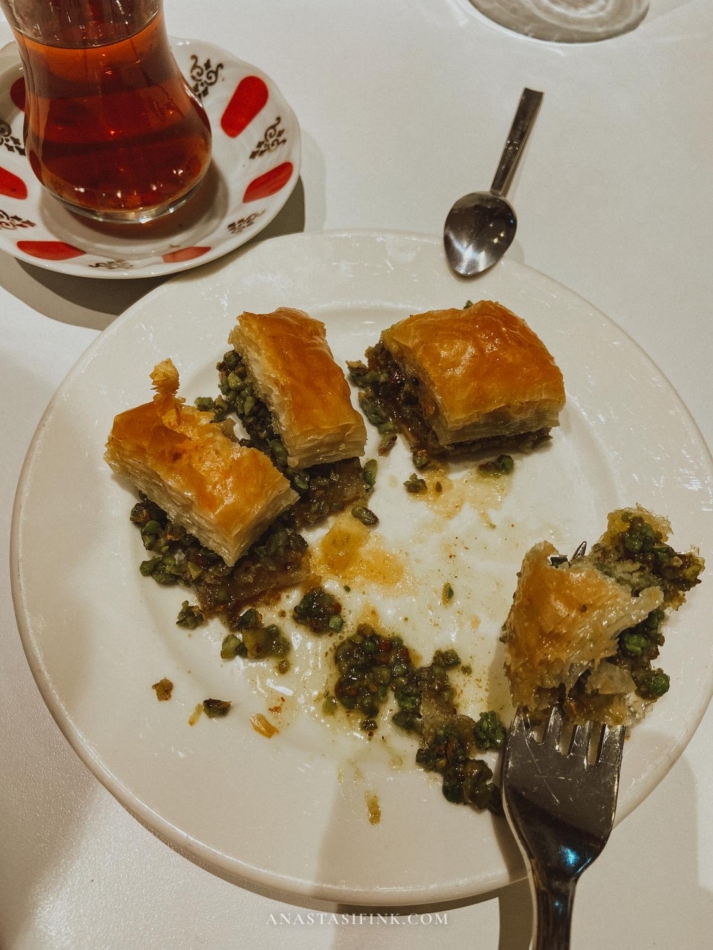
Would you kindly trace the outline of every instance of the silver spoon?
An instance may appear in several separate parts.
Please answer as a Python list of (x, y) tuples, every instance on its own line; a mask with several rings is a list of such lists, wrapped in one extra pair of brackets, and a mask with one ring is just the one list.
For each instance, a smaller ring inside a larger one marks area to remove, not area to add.
[(493, 266), (505, 253), (514, 239), (517, 223), (515, 211), (505, 197), (541, 103), (544, 94), (527, 88), (523, 92), (490, 191), (471, 193), (461, 198), (454, 204), (446, 218), (444, 229), (444, 243), (447, 258), (453, 270), (461, 276), (472, 277)]

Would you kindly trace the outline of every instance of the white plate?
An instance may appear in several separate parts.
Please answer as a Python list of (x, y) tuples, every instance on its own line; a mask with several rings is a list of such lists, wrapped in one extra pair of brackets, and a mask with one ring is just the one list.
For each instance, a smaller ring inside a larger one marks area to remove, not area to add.
[(117, 279), (161, 276), (201, 265), (241, 246), (266, 227), (283, 207), (298, 181), (301, 151), (299, 124), (294, 113), (270, 78), (263, 72), (214, 45), (196, 40), (170, 39), (177, 64), (207, 112), (213, 133), (213, 160), (199, 193), (183, 208), (163, 220), (124, 235), (103, 229), (72, 213), (44, 190), (31, 170), (23, 149), (23, 72), (15, 43), (0, 50), (0, 249), (30, 264), (77, 276)]
[[(294, 644), (292, 673), (280, 678), (268, 664), (222, 663), (218, 654), (224, 631), (216, 621), (190, 635), (173, 623), (185, 592), (159, 587), (137, 571), (144, 554), (137, 530), (127, 520), (133, 497), (101, 461), (104, 442), (115, 413), (149, 398), (149, 370), (170, 355), (181, 369), (183, 395), (216, 394), (216, 369), (236, 313), (294, 304), (324, 319), (337, 359), (359, 358), (381, 328), (414, 311), (464, 304), (468, 297), (497, 299), (524, 317), (550, 348), (564, 373), (569, 400), (550, 446), (519, 460), (508, 491), (476, 477), (468, 486), (446, 483), (440, 507), (402, 489), (412, 466), (403, 445), (381, 463), (372, 506), (381, 516), (372, 563), (388, 573), (395, 562), (406, 567), (407, 577), (396, 589), (351, 581), (352, 593), (341, 592), (350, 630), (371, 604), (386, 630), (400, 633), (428, 660), (434, 648), (453, 644), (475, 669), (464, 687), (463, 707), (470, 712), (507, 704), (499, 635), (525, 549), (545, 537), (567, 552), (602, 533), (608, 510), (639, 502), (672, 519), (675, 544), (713, 552), (712, 461), (686, 409), (656, 367), (618, 327), (572, 292), (527, 267), (505, 261), (474, 283), (457, 279), (448, 271), (439, 240), (403, 234), (340, 233), (288, 236), (241, 252), (225, 265), (192, 272), (157, 289), (101, 334), (64, 382), (39, 426), (19, 485), (13, 531), (13, 592), (23, 642), (40, 690), (65, 735), (95, 774), (132, 813), (173, 845), (222, 876), (298, 896), (386, 906), (442, 901), (486, 892), (520, 877), (524, 871), (503, 821), (445, 802), (436, 779), (413, 765), (414, 741), (385, 724), (371, 743), (341, 716), (325, 721), (318, 696), (328, 679), (327, 642), (285, 622)], [(661, 659), (673, 685), (626, 745), (618, 817), (626, 815), (656, 786), (688, 742), (712, 695), (713, 646), (709, 633), (713, 588), (709, 574), (671, 621)], [(232, 700), (226, 719), (186, 722), (197, 703), (208, 697)], [(270, 741), (251, 729), (249, 718), (262, 712), (281, 729)], [(172, 701), (159, 704), (150, 686), (164, 676), (176, 684)], [(377, 795), (382, 821), (370, 825), (366, 799)], [(447, 520), (465, 494), (476, 503)], [(440, 598), (447, 580), (456, 596), (446, 608)]]

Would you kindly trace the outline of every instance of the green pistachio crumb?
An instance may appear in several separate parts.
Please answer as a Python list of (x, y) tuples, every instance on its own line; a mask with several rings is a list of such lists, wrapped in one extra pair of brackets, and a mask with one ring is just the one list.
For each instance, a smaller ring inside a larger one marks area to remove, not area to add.
[(369, 526), (375, 525), (379, 523), (379, 518), (375, 513), (365, 506), (356, 506), (350, 510), (352, 515), (363, 524)]
[(487, 476), (499, 477), (503, 475), (511, 474), (514, 469), (514, 462), (511, 456), (503, 454), (492, 460), (482, 463), (478, 466), (478, 470), (483, 474)]
[(364, 464), (363, 477), (368, 489), (373, 489), (375, 485), (378, 466), (378, 463), (376, 459), (370, 459)]
[(216, 718), (225, 717), (228, 713), (232, 704), (230, 701), (224, 701), (210, 698), (203, 701), (203, 709), (207, 716), (211, 718)]
[(407, 491), (412, 494), (418, 494), (427, 491), (427, 484), (425, 480), (417, 476), (416, 473), (412, 473), (410, 477), (403, 484)]
[(434, 653), (432, 663), (437, 666), (442, 666), (447, 669), (457, 667), (461, 664), (460, 658), (456, 650), (452, 648), (445, 650), (436, 650)]
[(417, 449), (412, 454), (412, 460), (416, 469), (420, 471), (428, 467), (432, 462), (432, 460), (425, 449)]
[(338, 632), (342, 629), (344, 621), (341, 615), (342, 607), (338, 600), (321, 586), (316, 586), (309, 589), (300, 601), (293, 609), (292, 615), (295, 622), (308, 627), (314, 634), (321, 634), (329, 632)]
[(504, 726), (496, 712), (491, 710), (481, 714), (473, 730), (473, 732), (477, 747), (482, 751), (486, 751), (492, 749), (500, 749), (504, 746), (507, 735), (506, 730)]
[(228, 633), (223, 641), (220, 654), (222, 659), (230, 660), (235, 659), (236, 656), (241, 655), (246, 652), (242, 640), (234, 633)]
[(191, 630), (195, 629), (203, 624), (205, 620), (204, 616), (199, 607), (192, 605), (187, 601), (183, 601), (181, 609), (177, 617), (176, 624)]

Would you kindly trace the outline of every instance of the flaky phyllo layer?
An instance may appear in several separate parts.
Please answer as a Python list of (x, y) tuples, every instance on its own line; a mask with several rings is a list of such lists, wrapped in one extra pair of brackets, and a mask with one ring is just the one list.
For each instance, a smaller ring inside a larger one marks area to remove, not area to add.
[(298, 497), (283, 474), (260, 451), (242, 446), (228, 438), (207, 414), (187, 405), (177, 394), (179, 382), (178, 373), (169, 359), (154, 368), (152, 378), (156, 394), (151, 402), (132, 408), (116, 416), (106, 447), (105, 459), (116, 473), (124, 477), (206, 547), (220, 555), (228, 565), (234, 564), (275, 519), (295, 502)]
[(677, 553), (667, 542), (670, 530), (668, 522), (639, 506), (610, 513), (606, 532), (589, 553), (566, 559), (548, 542), (540, 542), (525, 555), (512, 607), (505, 624), (506, 664), (513, 701), (537, 713), (559, 702), (574, 720), (594, 719), (614, 724), (631, 723), (669, 689), (669, 677), (654, 664), (664, 643), (662, 627), (669, 611), (678, 609), (704, 569), (704, 560), (695, 553)]
[(342, 370), (335, 361), (327, 342), (324, 324), (302, 311), (291, 308), (280, 308), (269, 314), (242, 313), (228, 339), (244, 363), (257, 396), (263, 401), (272, 415), (272, 421), (286, 451), (286, 461), (291, 469), (302, 470), (316, 465), (350, 459), (364, 454), (366, 431), (363, 420), (351, 403), (349, 386)]
[(498, 448), (528, 448), (549, 437), (550, 428), (559, 425), (559, 415), (566, 402), (562, 374), (544, 344), (521, 318), (494, 301), (481, 301), (462, 309), (446, 309), (413, 315), (384, 330), (378, 343), (367, 351), (367, 364), (350, 363), (351, 379), (362, 391), (360, 402), (367, 417), (385, 437), (381, 451), (388, 451), (398, 429), (413, 448), (434, 457), (454, 456)]

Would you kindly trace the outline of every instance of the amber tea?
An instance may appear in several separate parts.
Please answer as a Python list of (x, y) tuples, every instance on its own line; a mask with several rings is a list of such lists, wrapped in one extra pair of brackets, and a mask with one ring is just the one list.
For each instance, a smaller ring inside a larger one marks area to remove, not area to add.
[[(146, 221), (173, 210), (186, 201), (203, 177), (210, 163), (211, 135), (208, 118), (179, 71), (169, 46), (160, 0), (39, 0), (32, 35), (9, 15), (21, 53), (26, 81), (25, 146), (32, 169), (44, 186), (73, 210), (104, 221)], [(5, 10), (12, 0), (0, 0)]]

